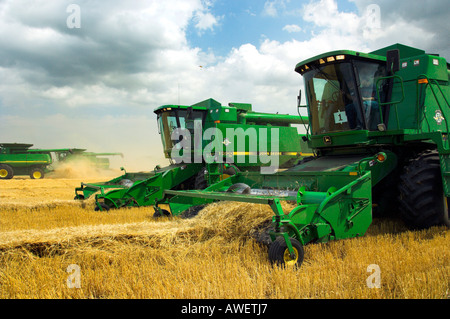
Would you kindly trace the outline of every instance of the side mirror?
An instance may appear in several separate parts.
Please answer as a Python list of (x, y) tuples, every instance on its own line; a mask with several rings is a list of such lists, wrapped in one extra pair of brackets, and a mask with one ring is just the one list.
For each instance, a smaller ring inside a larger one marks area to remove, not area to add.
[(396, 72), (400, 70), (400, 63), (399, 50), (397, 49), (393, 49), (395, 50), (391, 50), (387, 51), (386, 58), (387, 58), (386, 61), (387, 70), (390, 75), (392, 75)]
[(300, 88), (299, 93), (299, 94), (297, 98), (298, 103), (297, 105), (298, 109), (301, 105), (301, 97), (302, 93)]

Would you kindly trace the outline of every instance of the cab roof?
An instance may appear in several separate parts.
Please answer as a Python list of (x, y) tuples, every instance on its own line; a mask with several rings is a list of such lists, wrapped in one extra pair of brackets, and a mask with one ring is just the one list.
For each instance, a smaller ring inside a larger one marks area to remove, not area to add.
[(341, 56), (347, 57), (349, 56), (359, 58), (370, 59), (384, 62), (386, 59), (387, 52), (391, 50), (398, 50), (399, 52), (400, 59), (404, 59), (409, 57), (422, 55), (425, 54), (425, 51), (420, 49), (397, 43), (368, 53), (357, 52), (359, 51), (343, 50), (333, 51), (321, 54), (308, 59), (301, 62), (296, 65), (295, 71), (302, 74), (307, 70), (306, 66), (309, 64), (324, 64), (319, 62), (322, 60), (326, 63), (328, 58), (332, 58), (336, 59), (336, 57)]
[(162, 111), (164, 111), (168, 109), (184, 109), (191, 108), (194, 110), (206, 110), (210, 108), (215, 107), (221, 106), (221, 103), (220, 103), (215, 100), (211, 98), (206, 100), (205, 100), (189, 106), (183, 105), (166, 105), (160, 106), (154, 110), (154, 113), (158, 113)]
[(364, 53), (356, 51), (348, 50), (339, 50), (335, 51), (332, 51), (320, 54), (313, 57), (305, 60), (297, 64), (295, 68), (295, 71), (302, 74), (308, 69), (308, 65), (313, 64), (322, 64), (342, 60), (346, 60), (350, 57), (354, 58), (358, 58), (369, 59), (384, 62), (386, 61), (386, 57), (370, 53)]

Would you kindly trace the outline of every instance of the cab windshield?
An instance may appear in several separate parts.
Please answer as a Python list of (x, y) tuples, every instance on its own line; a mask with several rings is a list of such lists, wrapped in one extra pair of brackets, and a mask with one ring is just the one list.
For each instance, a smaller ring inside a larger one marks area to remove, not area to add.
[(310, 115), (312, 134), (316, 135), (342, 131), (357, 130), (376, 130), (380, 120), (376, 90), (376, 82), (379, 77), (384, 76), (384, 65), (380, 63), (356, 60), (347, 62), (337, 63), (320, 66), (312, 66), (310, 71), (304, 74)]
[[(198, 124), (199, 120), (203, 123), (205, 115), (205, 111), (191, 110), (189, 111), (185, 109), (173, 109), (157, 114), (158, 129), (161, 135), (161, 138), (166, 156), (169, 156), (172, 149), (179, 141), (172, 140), (172, 132), (178, 128), (183, 129), (187, 129), (191, 135), (191, 138), (194, 138), (194, 132), (195, 128), (194, 125)], [(192, 141), (192, 146), (194, 145), (194, 141)]]

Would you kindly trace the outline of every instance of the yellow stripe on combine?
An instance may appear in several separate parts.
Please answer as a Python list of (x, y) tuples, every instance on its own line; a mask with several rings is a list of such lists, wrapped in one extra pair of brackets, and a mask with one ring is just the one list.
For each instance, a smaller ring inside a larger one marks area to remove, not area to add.
[(293, 156), (312, 156), (315, 154), (311, 153), (293, 152), (233, 152), (233, 155), (262, 155), (260, 154), (268, 155), (272, 154), (276, 155)]
[(307, 156), (311, 156), (315, 155), (313, 153), (293, 152), (256, 152), (240, 151), (237, 151), (233, 152), (218, 152), (219, 155), (224, 155), (229, 156), (233, 155), (234, 156), (244, 156), (255, 155), (253, 156), (262, 155), (268, 155), (289, 156), (301, 156), (305, 157)]
[(45, 164), (49, 162), (45, 161), (1, 161), (0, 163), (41, 163)]

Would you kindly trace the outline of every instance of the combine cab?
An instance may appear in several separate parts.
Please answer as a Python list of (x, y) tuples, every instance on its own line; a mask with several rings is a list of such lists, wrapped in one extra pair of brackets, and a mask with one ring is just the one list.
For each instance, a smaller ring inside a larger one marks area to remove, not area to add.
[[(299, 63), (294, 69), (304, 77), (309, 123), (307, 133), (303, 138), (314, 151), (314, 157), (306, 159), (282, 172), (263, 174), (256, 172), (240, 172), (203, 190), (179, 191), (165, 190), (171, 211), (175, 215), (218, 200), (269, 204), (274, 212), (270, 236), (269, 259), (275, 263), (301, 265), (303, 258), (303, 246), (309, 243), (363, 236), (372, 222), (372, 213), (394, 214), (398, 211), (407, 225), (418, 229), (444, 224), (449, 226), (448, 208), (450, 165), (449, 124), (450, 117), (449, 98), (449, 65), (444, 58), (426, 53), (422, 50), (398, 44), (366, 54), (349, 50), (335, 51), (319, 55)], [(280, 201), (294, 201), (298, 204), (292, 211), (284, 212), (281, 208)]]

